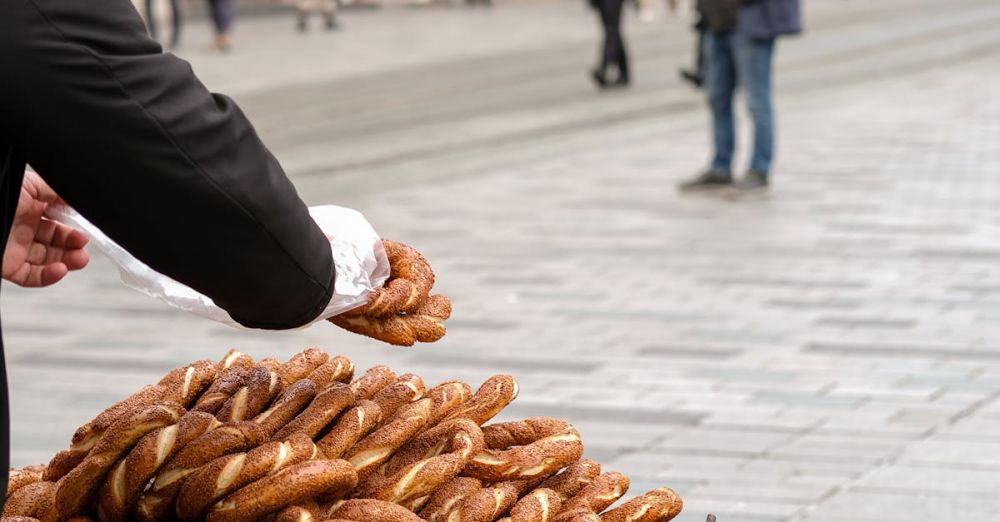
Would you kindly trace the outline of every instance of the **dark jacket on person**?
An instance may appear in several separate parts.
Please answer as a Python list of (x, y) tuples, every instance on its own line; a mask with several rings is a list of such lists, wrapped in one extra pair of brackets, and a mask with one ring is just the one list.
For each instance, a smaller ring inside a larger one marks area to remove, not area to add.
[(712, 32), (719, 33), (737, 31), (751, 38), (760, 39), (768, 39), (787, 34), (795, 34), (801, 32), (801, 11), (800, 0), (698, 0), (699, 11), (704, 18), (706, 27)]
[[(278, 163), (261, 142), (251, 124), (230, 98), (210, 93), (197, 79), (188, 63), (166, 53), (148, 37), (142, 21), (129, 0), (5, 0), (0, 3), (0, 238), (1, 253), (15, 212), (26, 162), (32, 166), (69, 204), (147, 265), (209, 296), (239, 323), (252, 328), (282, 329), (304, 325), (319, 315), (333, 296), (334, 268), (329, 245)], [(6, 498), (9, 434), (7, 386), (0, 343), (0, 502)]]

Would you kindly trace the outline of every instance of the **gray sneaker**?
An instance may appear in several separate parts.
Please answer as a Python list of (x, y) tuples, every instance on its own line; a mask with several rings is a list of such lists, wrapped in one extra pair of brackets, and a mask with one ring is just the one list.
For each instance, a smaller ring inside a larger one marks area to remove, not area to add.
[(757, 171), (751, 170), (742, 178), (733, 183), (725, 196), (730, 199), (754, 199), (766, 196), (769, 183), (767, 174)]
[(689, 192), (713, 190), (729, 187), (733, 185), (733, 179), (731, 174), (728, 170), (718, 169), (710, 169), (691, 179), (678, 184), (678, 190), (682, 192)]

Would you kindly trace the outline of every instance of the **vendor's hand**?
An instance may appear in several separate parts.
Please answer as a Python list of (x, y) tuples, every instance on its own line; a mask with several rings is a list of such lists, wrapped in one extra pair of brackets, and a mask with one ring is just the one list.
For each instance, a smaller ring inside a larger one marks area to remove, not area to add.
[(17, 208), (3, 258), (2, 273), (3, 278), (23, 287), (42, 287), (51, 285), (61, 280), (70, 271), (83, 268), (90, 260), (83, 248), (87, 242), (86, 236), (77, 230), (43, 217), (49, 205), (64, 204), (57, 194), (34, 172), (26, 171)]

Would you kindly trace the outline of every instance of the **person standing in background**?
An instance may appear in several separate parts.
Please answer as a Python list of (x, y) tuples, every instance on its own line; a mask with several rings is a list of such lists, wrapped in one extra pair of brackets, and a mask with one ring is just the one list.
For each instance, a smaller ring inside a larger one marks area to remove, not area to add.
[[(179, 45), (182, 23), (182, 13), (180, 4), (180, 0), (166, 0), (170, 10), (170, 18), (171, 24), (169, 36), (167, 39), (167, 48), (174, 49)], [(144, 17), (150, 36), (155, 40), (160, 41), (159, 36), (158, 24), (159, 20), (159, 13), (156, 8), (160, 3), (156, 0), (144, 0), (144, 7), (143, 11)]]
[[(621, 22), (624, 0), (591, 0), (591, 5), (599, 12), (604, 32), (604, 43), (600, 63), (591, 73), (592, 78), (599, 88), (625, 87), (629, 85), (630, 79), (628, 59), (621, 31)], [(608, 77), (609, 68), (615, 68), (616, 74), (613, 80)]]
[(218, 50), (223, 51), (228, 51), (231, 46), (231, 29), (235, 16), (235, 11), (234, 0), (208, 0), (211, 17), (215, 31), (215, 45)]
[(696, 40), (694, 68), (690, 69), (686, 68), (681, 68), (679, 72), (682, 79), (699, 89), (703, 86), (705, 74), (705, 42), (707, 31), (707, 25), (702, 11), (701, 0), (695, 0), (694, 3), (697, 18), (693, 26), (697, 35)]
[[(801, 33), (801, 11), (800, 0), (702, 0), (702, 10), (708, 29), (705, 40), (706, 64), (705, 86), (712, 115), (714, 154), (710, 168), (694, 178), (678, 185), (681, 191), (723, 188), (731, 188), (740, 193), (764, 191), (769, 186), (774, 146), (774, 122), (771, 96), (772, 84), (772, 62), (775, 40), (779, 35)], [(734, 183), (731, 170), (735, 144), (735, 127), (733, 109), (733, 100), (737, 85), (742, 85), (746, 93), (748, 107), (753, 123), (754, 144), (749, 169), (745, 177)]]
[(308, 29), (308, 20), (311, 13), (319, 11), (323, 18), (327, 30), (334, 30), (338, 26), (336, 17), (337, 7), (337, 0), (298, 0), (296, 4), (298, 16), (297, 28), (301, 32), (306, 32)]

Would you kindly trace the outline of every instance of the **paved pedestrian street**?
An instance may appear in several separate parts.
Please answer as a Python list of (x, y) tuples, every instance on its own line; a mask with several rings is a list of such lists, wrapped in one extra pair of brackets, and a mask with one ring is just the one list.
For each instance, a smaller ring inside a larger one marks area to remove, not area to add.
[[(590, 457), (633, 478), (633, 494), (666, 484), (685, 496), (684, 522), (703, 521), (711, 511), (723, 522), (910, 522), (918, 520), (1000, 521), (1000, 220), (1000, 5), (991, 0), (806, 1), (806, 34), (777, 44), (778, 156), (771, 196), (753, 201), (677, 194), (674, 184), (703, 167), (708, 157), (708, 114), (701, 95), (680, 82), (675, 71), (693, 59), (689, 19), (664, 13), (652, 23), (640, 23), (630, 7), (626, 24), (636, 83), (631, 90), (597, 93), (586, 74), (597, 54), (598, 24), (584, 2), (524, 0), (484, 8), (395, 6), (343, 13), (341, 32), (295, 34), (292, 15), (241, 19), (231, 54), (210, 53), (208, 26), (193, 21), (180, 51), (212, 89), (234, 94), (310, 204), (331, 203), (360, 209), (383, 236), (411, 244), (429, 257), (455, 310), (443, 342), (399, 350), (324, 325), (291, 332), (242, 332), (178, 312), (122, 286), (104, 258), (51, 289), (28, 291), (4, 285), (3, 314), (11, 384), (14, 464), (43, 462), (66, 445), (77, 424), (174, 366), (237, 348), (255, 356), (288, 356), (310, 345), (347, 355), (361, 368), (378, 364), (421, 374), (429, 384), (456, 377), (475, 384), (497, 371), (517, 375), (522, 394), (503, 417), (560, 416), (580, 428)], [(190, 263), (213, 262), (190, 251)]]

